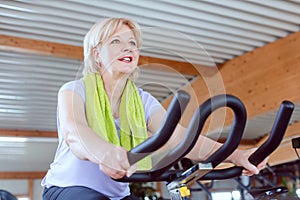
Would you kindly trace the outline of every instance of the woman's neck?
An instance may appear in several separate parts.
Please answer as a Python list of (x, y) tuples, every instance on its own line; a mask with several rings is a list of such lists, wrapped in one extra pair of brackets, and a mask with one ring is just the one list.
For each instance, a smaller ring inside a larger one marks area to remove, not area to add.
[(122, 95), (128, 79), (127, 77), (124, 77), (116, 79), (112, 78), (113, 77), (102, 76), (103, 81), (105, 90), (107, 94), (110, 104), (113, 116), (116, 118), (120, 117), (119, 116), (119, 110), (121, 98)]

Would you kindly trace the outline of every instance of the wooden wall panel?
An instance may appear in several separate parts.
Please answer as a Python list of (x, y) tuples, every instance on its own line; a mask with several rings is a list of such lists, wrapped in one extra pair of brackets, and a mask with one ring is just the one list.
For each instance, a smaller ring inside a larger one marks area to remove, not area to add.
[(219, 68), (222, 75), (227, 92), (235, 95), (242, 99), (247, 107), (249, 117), (251, 117), (278, 108), (282, 100), (287, 99), (296, 102), (300, 102), (300, 32), (297, 32), (279, 40), (241, 56), (226, 63)]
[[(270, 157), (269, 161), (270, 165), (275, 165), (284, 163), (296, 160), (298, 159), (295, 149), (293, 149), (291, 140), (294, 138), (300, 137), (300, 122), (298, 122), (288, 127), (284, 138), (279, 148), (274, 151), (270, 156)], [(300, 155), (300, 149), (296, 149), (299, 153)]]
[[(241, 99), (246, 106), (249, 118), (277, 109), (282, 101), (286, 99), (296, 103), (300, 102), (300, 31), (281, 39), (231, 60), (220, 66), (218, 72), (211, 70), (201, 74), (206, 76), (205, 78), (201, 77), (193, 83), (186, 90), (195, 95), (191, 96), (196, 99), (191, 100), (194, 104), (189, 106), (186, 111), (185, 118), (189, 118), (197, 107), (200, 104), (213, 95), (224, 92), (234, 95)], [(220, 78), (223, 80), (223, 86), (219, 84)], [(167, 100), (164, 105), (167, 107), (170, 100)], [(188, 120), (183, 124), (188, 125)], [(229, 124), (229, 116), (226, 123)], [(226, 88), (224, 91), (222, 87)]]
[(0, 136), (5, 137), (44, 137), (57, 138), (58, 136), (57, 132), (53, 131), (47, 131), (29, 130), (16, 130), (0, 129)]
[(0, 180), (3, 179), (40, 179), (44, 178), (44, 177), (46, 173), (47, 172), (38, 172), (34, 171), (32, 172), (21, 172), (17, 171), (19, 172), (0, 172)]
[[(80, 46), (67, 45), (58, 43), (36, 40), (4, 35), (0, 35), (0, 50), (6, 51), (19, 52), (31, 53), (39, 55), (45, 55), (49, 56), (66, 58), (68, 59), (83, 60), (83, 48)], [(172, 69), (179, 73), (188, 74), (194, 75), (198, 73), (194, 66), (189, 63), (163, 59), (144, 56), (140, 56), (139, 63), (142, 67), (152, 68), (156, 69), (165, 70)]]
[(2, 35), (0, 37), (0, 50), (6, 51), (19, 52), (31, 53), (39, 55), (45, 55), (50, 56), (67, 58), (71, 59), (82, 60), (83, 58), (82, 47), (57, 43), (48, 42), (44, 41), (36, 40), (10, 36)]

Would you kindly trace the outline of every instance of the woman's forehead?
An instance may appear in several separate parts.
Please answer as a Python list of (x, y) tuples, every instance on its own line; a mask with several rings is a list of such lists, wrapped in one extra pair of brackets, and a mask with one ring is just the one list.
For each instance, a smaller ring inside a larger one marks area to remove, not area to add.
[(128, 28), (130, 27), (126, 25), (123, 25), (115, 31), (111, 37), (117, 37), (115, 36), (122, 37), (133, 37), (131, 38), (135, 39), (134, 33), (133, 33), (132, 29)]

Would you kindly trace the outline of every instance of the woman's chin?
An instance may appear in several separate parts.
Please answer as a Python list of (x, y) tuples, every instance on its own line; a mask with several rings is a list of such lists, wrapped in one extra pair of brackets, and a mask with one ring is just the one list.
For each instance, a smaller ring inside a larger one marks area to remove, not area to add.
[(127, 66), (121, 69), (120, 70), (121, 73), (128, 74), (132, 74), (135, 70), (136, 72), (137, 67), (136, 66), (132, 67), (134, 66)]
[(137, 70), (131, 70), (133, 69), (129, 70), (121, 70), (115, 73), (115, 74), (119, 74), (116, 76), (120, 76), (118, 77), (123, 79), (124, 78), (128, 78), (133, 74), (135, 74), (133, 73)]

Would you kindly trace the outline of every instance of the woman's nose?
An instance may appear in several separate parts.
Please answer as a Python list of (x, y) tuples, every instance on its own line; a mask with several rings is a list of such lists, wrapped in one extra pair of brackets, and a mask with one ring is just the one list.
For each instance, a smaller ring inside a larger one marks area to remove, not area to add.
[(122, 50), (124, 52), (128, 52), (132, 51), (132, 45), (128, 44), (124, 44)]

